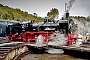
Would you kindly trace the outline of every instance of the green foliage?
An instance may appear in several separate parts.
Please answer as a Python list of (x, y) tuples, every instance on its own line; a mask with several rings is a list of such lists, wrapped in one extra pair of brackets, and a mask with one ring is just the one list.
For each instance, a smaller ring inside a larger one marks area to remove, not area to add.
[(36, 16), (35, 16), (31, 14), (27, 14), (29, 13), (25, 11), (25, 12), (20, 10), (19, 8), (11, 8), (7, 6), (2, 6), (4, 5), (0, 4), (0, 18), (3, 19), (16, 20), (20, 21), (25, 20), (36, 20), (38, 22), (39, 21), (43, 21), (43, 18)]
[(51, 11), (47, 13), (47, 15), (48, 17), (53, 19), (58, 18), (59, 13), (58, 9), (54, 8), (51, 9), (53, 10), (49, 10)]
[(89, 17), (77, 16), (69, 16), (69, 18), (74, 18), (82, 22), (86, 22), (84, 21), (90, 22), (90, 18)]

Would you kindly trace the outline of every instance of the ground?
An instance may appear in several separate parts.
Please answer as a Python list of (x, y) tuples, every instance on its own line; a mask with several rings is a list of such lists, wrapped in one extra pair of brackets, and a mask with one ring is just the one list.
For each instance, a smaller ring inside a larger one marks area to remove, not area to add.
[(24, 60), (84, 60), (86, 59), (76, 58), (68, 55), (62, 54), (29, 54), (23, 58), (21, 59)]

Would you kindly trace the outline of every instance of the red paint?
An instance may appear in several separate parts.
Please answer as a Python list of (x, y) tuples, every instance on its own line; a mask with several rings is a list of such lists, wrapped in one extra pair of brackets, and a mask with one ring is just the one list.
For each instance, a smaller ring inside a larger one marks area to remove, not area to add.
[(69, 34), (68, 37), (68, 44), (71, 45), (72, 45), (72, 41), (76, 38), (78, 38), (78, 35)]
[[(36, 32), (32, 31), (33, 32), (27, 31), (25, 32), (21, 32), (21, 33), (17, 35), (15, 34), (10, 35), (12, 36), (7, 36), (10, 41), (11, 39), (17, 41), (22, 41), (26, 42), (35, 41), (35, 35), (41, 35), (45, 37), (46, 39), (44, 41), (46, 41), (47, 37), (51, 34), (55, 33), (53, 32), (48, 32), (40, 31)], [(45, 43), (47, 42), (43, 42)]]

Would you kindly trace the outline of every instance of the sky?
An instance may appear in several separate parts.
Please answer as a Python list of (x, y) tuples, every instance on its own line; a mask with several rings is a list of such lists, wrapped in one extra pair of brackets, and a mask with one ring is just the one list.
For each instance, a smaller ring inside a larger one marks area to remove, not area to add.
[[(0, 3), (4, 5), (6, 5), (13, 8), (18, 8), (31, 14), (36, 13), (39, 15), (37, 16), (44, 17), (45, 17), (47, 13), (48, 12), (53, 8), (57, 8), (59, 11), (59, 17), (60, 19), (65, 11), (65, 2), (68, 2), (70, 0), (0, 0)], [(77, 15), (82, 16), (83, 16), (87, 17), (90, 13), (89, 9), (90, 10), (89, 6), (90, 8), (90, 2), (89, 4), (90, 0), (76, 0), (72, 7), (70, 11), (70, 15), (79, 16)]]

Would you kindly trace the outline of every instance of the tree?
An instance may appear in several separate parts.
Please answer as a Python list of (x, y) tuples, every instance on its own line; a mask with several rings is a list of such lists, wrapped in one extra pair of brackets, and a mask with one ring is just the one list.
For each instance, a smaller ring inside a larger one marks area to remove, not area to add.
[(20, 10), (19, 8), (13, 8), (6, 6), (2, 6), (4, 5), (0, 4), (0, 19), (4, 19), (15, 20), (19, 20), (17, 21), (24, 20), (35, 20), (39, 22), (39, 21), (43, 21), (43, 18), (38, 16), (37, 17), (37, 13), (33, 12), (35, 13), (33, 15), (28, 13), (28, 12)]
[(47, 17), (54, 19), (56, 19), (54, 18), (58, 19), (59, 12), (58, 9), (54, 8), (51, 9), (53, 10), (49, 10), (51, 11), (47, 13)]
[(36, 16), (37, 18), (37, 13), (33, 13), (35, 17)]
[(2, 3), (1, 5), (0, 3), (0, 7), (3, 7)]

